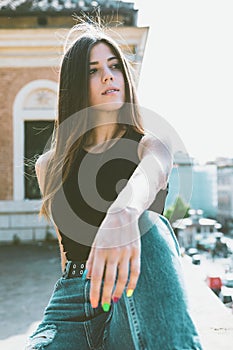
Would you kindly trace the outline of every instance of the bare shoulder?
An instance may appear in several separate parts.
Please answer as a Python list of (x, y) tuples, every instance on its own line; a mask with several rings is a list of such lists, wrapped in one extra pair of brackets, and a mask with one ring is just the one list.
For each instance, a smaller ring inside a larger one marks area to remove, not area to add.
[(35, 164), (35, 167), (36, 171), (39, 170), (45, 169), (47, 166), (54, 152), (53, 150), (50, 150), (45, 153), (41, 155), (40, 155)]
[(45, 183), (46, 169), (52, 156), (53, 156), (54, 152), (53, 150), (50, 150), (45, 153), (41, 155), (40, 155), (35, 164), (35, 168), (36, 174), (38, 181), (39, 186), (42, 193), (43, 193), (44, 183)]

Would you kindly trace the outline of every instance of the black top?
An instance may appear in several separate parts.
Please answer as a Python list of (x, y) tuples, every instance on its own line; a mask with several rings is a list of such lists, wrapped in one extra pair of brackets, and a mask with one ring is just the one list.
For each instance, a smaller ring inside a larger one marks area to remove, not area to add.
[[(54, 221), (58, 228), (62, 238), (62, 244), (68, 260), (87, 260), (92, 243), (100, 225), (106, 214), (107, 210), (116, 198), (118, 194), (123, 188), (140, 162), (137, 151), (139, 142), (143, 135), (133, 130), (128, 130), (112, 147), (101, 153), (89, 153), (83, 150), (79, 151), (62, 189), (57, 192), (52, 204), (52, 213)], [(155, 201), (149, 209), (151, 209), (159, 213), (163, 213), (167, 190), (161, 190), (158, 194)]]

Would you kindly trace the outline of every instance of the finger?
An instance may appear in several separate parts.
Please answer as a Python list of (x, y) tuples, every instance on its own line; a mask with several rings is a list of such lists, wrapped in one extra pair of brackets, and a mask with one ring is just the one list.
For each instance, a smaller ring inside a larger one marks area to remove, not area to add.
[(88, 261), (87, 259), (85, 270), (86, 274), (86, 278), (90, 278), (92, 273), (92, 269), (93, 263), (94, 258), (95, 248), (92, 247), (88, 257)]
[(130, 263), (130, 277), (129, 282), (127, 286), (127, 291), (126, 293), (128, 297), (131, 297), (136, 287), (137, 283), (140, 273), (140, 258), (139, 256), (135, 256), (131, 258)]
[(107, 312), (110, 308), (112, 296), (113, 289), (115, 284), (117, 272), (117, 265), (118, 261), (114, 260), (116, 261), (107, 261), (105, 269), (105, 274), (103, 287), (102, 296), (102, 302), (101, 300), (103, 310)]
[(95, 254), (95, 255), (93, 260), (91, 278), (90, 283), (90, 301), (93, 308), (99, 307), (98, 306), (100, 298), (100, 291), (104, 272), (105, 266), (105, 260), (98, 251), (97, 248)]
[(126, 258), (125, 259), (121, 261), (118, 267), (118, 273), (116, 286), (114, 292), (112, 296), (112, 299), (114, 303), (118, 302), (118, 301), (121, 297), (127, 283), (129, 272), (129, 260), (130, 259)]

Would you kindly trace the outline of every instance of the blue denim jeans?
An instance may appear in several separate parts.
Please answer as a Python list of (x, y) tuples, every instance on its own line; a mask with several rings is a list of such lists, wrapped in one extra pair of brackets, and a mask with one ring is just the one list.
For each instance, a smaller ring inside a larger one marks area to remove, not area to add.
[(181, 350), (202, 349), (196, 329), (189, 312), (188, 303), (184, 285), (178, 245), (172, 229), (168, 221), (160, 215), (147, 211), (139, 219), (139, 226), (142, 233), (147, 232), (142, 235), (141, 271), (137, 286), (132, 297), (128, 298), (125, 293), (117, 303), (112, 305), (109, 312), (104, 312), (100, 304), (95, 310), (91, 307), (89, 299), (90, 280), (78, 278), (60, 278), (55, 285), (54, 290), (48, 305), (45, 310), (43, 319), (36, 331), (29, 339), (26, 349), (63, 350)]

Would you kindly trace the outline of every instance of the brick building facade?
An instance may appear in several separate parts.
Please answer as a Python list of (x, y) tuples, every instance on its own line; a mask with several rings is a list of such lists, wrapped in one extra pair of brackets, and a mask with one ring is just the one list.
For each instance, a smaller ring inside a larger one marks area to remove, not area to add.
[[(0, 4), (0, 96), (0, 196), (0, 242), (15, 239), (29, 240), (34, 239), (43, 239), (51, 228), (45, 221), (38, 219), (38, 209), (40, 205), (40, 199), (31, 197), (26, 194), (25, 186), (27, 186), (27, 170), (25, 166), (27, 159), (26, 150), (27, 138), (26, 129), (30, 122), (39, 123), (53, 121), (56, 115), (58, 71), (63, 50), (63, 43), (61, 39), (75, 23), (72, 17), (74, 10), (78, 15), (81, 10), (75, 1), (70, 2), (73, 7), (66, 9), (66, 1), (60, 1), (59, 10), (55, 6), (52, 1), (44, 2), (36, 1), (27, 2), (23, 0), (14, 2), (18, 7), (13, 6), (14, 1), (4, 0), (4, 6)], [(127, 49), (132, 58), (139, 76), (141, 64), (146, 43), (148, 27), (137, 27), (136, 23), (137, 13), (132, 3), (122, 3), (122, 7), (118, 6), (122, 1), (99, 1), (104, 18), (108, 22), (111, 17), (112, 23), (119, 19), (122, 24), (112, 28), (111, 33), (123, 48)], [(90, 9), (90, 1), (81, 1), (86, 6), (84, 9), (87, 13)], [(30, 159), (31, 167), (35, 158)], [(42, 2), (44, 7), (39, 7)]]
[(10, 200), (14, 199), (14, 168), (13, 159), (14, 141), (13, 137), (14, 133), (14, 127), (17, 128), (17, 125), (14, 126), (13, 119), (14, 104), (18, 93), (26, 85), (33, 81), (44, 79), (56, 82), (57, 78), (57, 74), (49, 67), (20, 67), (14, 68), (8, 67), (10, 68), (0, 68), (0, 79), (1, 83), (0, 96), (0, 103), (1, 107), (0, 120), (1, 131), (0, 144), (1, 153), (0, 174), (0, 200)]

